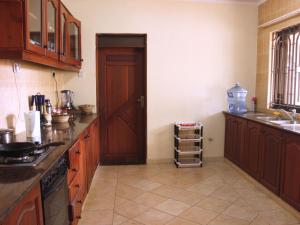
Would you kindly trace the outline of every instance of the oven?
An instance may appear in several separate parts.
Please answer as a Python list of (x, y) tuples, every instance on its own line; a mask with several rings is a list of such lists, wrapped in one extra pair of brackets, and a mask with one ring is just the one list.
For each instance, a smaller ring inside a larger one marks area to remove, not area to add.
[(44, 217), (44, 225), (69, 225), (68, 210), (68, 195), (67, 172), (67, 165), (66, 158), (62, 157), (47, 173), (41, 180), (41, 186), (42, 198)]

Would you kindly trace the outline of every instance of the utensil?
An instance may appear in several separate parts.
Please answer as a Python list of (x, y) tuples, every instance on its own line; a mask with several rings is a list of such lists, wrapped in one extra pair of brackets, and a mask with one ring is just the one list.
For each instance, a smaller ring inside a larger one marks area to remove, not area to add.
[(37, 145), (33, 143), (29, 142), (16, 142), (14, 143), (4, 144), (0, 144), (0, 154), (1, 156), (10, 157), (20, 157), (25, 156), (37, 150), (38, 150), (53, 146), (58, 146), (66, 144), (63, 142), (52, 142), (47, 144)]
[(3, 129), (1, 130), (0, 131), (0, 143), (3, 144), (7, 144), (13, 142), (14, 138), (14, 133), (13, 129)]
[(84, 104), (86, 105), (80, 105), (79, 107), (80, 111), (84, 114), (92, 114), (93, 112), (94, 105)]
[(52, 117), (52, 121), (55, 123), (67, 123), (69, 121), (69, 117), (70, 118), (68, 114), (53, 114)]

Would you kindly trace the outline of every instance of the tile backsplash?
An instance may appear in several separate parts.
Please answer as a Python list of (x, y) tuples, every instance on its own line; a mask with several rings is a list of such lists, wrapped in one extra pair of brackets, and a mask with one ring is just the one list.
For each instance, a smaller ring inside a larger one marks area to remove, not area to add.
[[(53, 107), (56, 103), (55, 80), (53, 79), (52, 72), (52, 68), (26, 62), (21, 62), (10, 60), (0, 60), (0, 128), (14, 128), (17, 134), (18, 133), (25, 131), (24, 112), (29, 111), (28, 97), (39, 92), (51, 100)], [(71, 72), (55, 70), (59, 93), (64, 87), (63, 74)], [(13, 64), (17, 62), (20, 66), (20, 70), (17, 74), (13, 72)]]

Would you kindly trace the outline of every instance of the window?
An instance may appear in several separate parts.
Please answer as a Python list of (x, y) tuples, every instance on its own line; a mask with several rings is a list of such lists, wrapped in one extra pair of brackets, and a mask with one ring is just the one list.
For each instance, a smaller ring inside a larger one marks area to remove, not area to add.
[(272, 38), (272, 67), (271, 74), (270, 103), (271, 108), (282, 108), (286, 109), (297, 108), (297, 111), (300, 111), (300, 52), (300, 42), (299, 38), (300, 34), (300, 24), (287, 28), (278, 32), (273, 33)]

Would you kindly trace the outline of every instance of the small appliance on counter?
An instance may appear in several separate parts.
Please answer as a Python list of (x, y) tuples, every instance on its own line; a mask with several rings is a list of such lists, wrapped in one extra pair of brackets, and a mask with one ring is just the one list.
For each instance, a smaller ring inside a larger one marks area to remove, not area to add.
[(74, 105), (73, 104), (74, 96), (74, 92), (70, 90), (62, 90), (61, 93), (61, 105), (62, 109), (66, 109), (68, 110), (75, 109)]
[(246, 98), (248, 91), (243, 88), (238, 84), (240, 83), (236, 83), (236, 85), (227, 91), (228, 103), (228, 108), (229, 112), (236, 114), (242, 114), (247, 112), (246, 103)]

